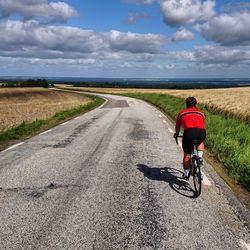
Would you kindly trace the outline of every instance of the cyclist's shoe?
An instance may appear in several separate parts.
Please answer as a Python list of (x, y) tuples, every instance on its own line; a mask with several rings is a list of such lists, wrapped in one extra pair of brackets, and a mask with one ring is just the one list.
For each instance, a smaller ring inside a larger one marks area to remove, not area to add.
[(182, 179), (187, 180), (190, 178), (183, 173), (182, 178)]
[(182, 177), (183, 179), (188, 180), (189, 178), (189, 169), (185, 169), (183, 174)]
[(204, 164), (203, 159), (204, 158), (199, 157), (198, 160), (201, 166), (202, 165)]

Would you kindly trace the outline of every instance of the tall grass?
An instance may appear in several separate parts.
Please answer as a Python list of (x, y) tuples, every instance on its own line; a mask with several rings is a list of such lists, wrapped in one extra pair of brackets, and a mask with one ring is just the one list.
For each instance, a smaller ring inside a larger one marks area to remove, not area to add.
[[(246, 122), (231, 118), (225, 119), (225, 117), (206, 109), (205, 105), (198, 106), (205, 112), (206, 118), (206, 127), (207, 131), (206, 146), (218, 160), (222, 162), (228, 171), (229, 176), (239, 183), (246, 187), (249, 192), (250, 190), (250, 126)], [(124, 95), (141, 99), (151, 103), (155, 105), (173, 119), (175, 119), (178, 113), (178, 111), (185, 108), (185, 104), (183, 99), (178, 97), (172, 96), (165, 94), (150, 94), (130, 93)]]
[(3, 132), (0, 132), (0, 145), (8, 143), (13, 140), (17, 140), (27, 138), (32, 136), (44, 130), (52, 127), (56, 125), (77, 115), (85, 113), (101, 105), (104, 101), (103, 99), (89, 95), (88, 96), (91, 100), (91, 102), (73, 109), (62, 111), (57, 113), (53, 116), (47, 119), (42, 119), (34, 121), (30, 123), (24, 122), (20, 125), (14, 128), (9, 129)]

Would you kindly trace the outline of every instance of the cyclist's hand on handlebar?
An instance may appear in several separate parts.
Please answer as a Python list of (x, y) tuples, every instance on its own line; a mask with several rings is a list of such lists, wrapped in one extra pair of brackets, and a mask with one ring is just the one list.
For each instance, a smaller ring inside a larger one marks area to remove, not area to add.
[(176, 133), (175, 132), (173, 137), (176, 139), (178, 138), (178, 134)]

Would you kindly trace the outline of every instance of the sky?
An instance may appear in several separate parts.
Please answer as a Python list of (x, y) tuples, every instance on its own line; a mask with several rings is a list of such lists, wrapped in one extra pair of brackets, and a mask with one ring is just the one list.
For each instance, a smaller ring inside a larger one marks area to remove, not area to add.
[(200, 0), (55, 0), (0, 0), (0, 76), (72, 77), (155, 78), (250, 78), (250, 1)]

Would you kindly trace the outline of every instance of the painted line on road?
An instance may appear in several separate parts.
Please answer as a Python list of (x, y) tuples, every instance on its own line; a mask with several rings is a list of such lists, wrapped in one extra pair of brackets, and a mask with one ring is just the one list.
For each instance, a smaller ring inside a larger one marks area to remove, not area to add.
[(161, 114), (158, 115), (161, 119), (162, 115)]
[(169, 132), (174, 133), (174, 131), (170, 128), (168, 128)]
[(244, 240), (240, 240), (239, 243), (242, 248), (242, 249), (249, 250), (250, 250), (250, 243), (246, 243)]
[(212, 184), (204, 173), (205, 172), (201, 171), (202, 175), (202, 183), (207, 186), (212, 186)]
[(81, 118), (82, 117), (78, 117), (74, 118), (74, 120), (77, 120)]
[(69, 123), (69, 121), (66, 122), (60, 125), (63, 126)]
[(48, 133), (52, 131), (51, 129), (44, 132), (39, 134), (40, 136)]
[(16, 144), (10, 147), (3, 151), (1, 152), (6, 152), (7, 151), (15, 148), (25, 143), (23, 142)]
[(165, 120), (163, 120), (163, 123), (167, 123), (167, 121)]

